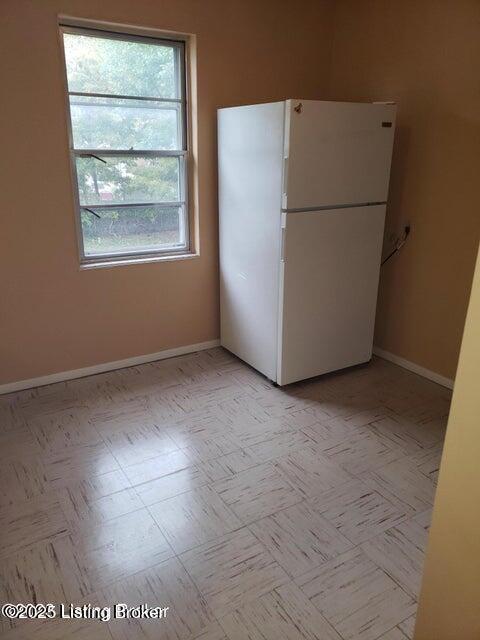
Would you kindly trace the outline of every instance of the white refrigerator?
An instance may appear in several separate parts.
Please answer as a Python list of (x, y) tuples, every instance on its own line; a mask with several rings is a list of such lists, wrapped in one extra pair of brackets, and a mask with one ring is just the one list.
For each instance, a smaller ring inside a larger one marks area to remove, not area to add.
[(219, 218), (221, 321), (221, 344), (274, 382), (283, 385), (369, 361), (371, 356), (385, 215), (395, 123), (396, 107), (392, 104), (331, 102), (290, 99), (282, 102), (218, 109)]

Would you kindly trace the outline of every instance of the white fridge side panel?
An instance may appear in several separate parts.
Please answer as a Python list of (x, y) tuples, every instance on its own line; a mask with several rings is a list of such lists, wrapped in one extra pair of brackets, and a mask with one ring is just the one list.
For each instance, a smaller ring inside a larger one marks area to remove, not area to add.
[(285, 260), (282, 264), (282, 286), (281, 301), (282, 329), (279, 338), (279, 353), (277, 382), (282, 385), (368, 361), (371, 357), (385, 214), (385, 205), (371, 206), (286, 214), (285, 249)]
[(218, 110), (219, 221), (220, 262), (221, 344), (272, 380), (276, 380), (277, 358), (278, 291), (281, 225), (281, 201), (283, 158), (284, 102)]
[(385, 202), (387, 198), (395, 124), (396, 105), (298, 100), (286, 100), (286, 135), (284, 156), (288, 158), (282, 205), (284, 209), (298, 209), (328, 207), (344, 205)]

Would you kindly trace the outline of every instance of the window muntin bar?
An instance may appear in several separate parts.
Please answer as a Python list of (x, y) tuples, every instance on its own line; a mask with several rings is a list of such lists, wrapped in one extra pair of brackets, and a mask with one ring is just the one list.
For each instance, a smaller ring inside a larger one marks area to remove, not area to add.
[(72, 150), (72, 153), (77, 156), (83, 157), (92, 156), (106, 156), (104, 157), (126, 156), (159, 157), (185, 157), (188, 153), (183, 150), (166, 150), (156, 149), (152, 150), (116, 149), (87, 148), (85, 149), (76, 149)]
[(105, 93), (85, 92), (81, 92), (69, 91), (70, 96), (88, 97), (105, 98), (114, 98), (127, 100), (142, 101), (147, 101), (170, 103), (182, 104), (183, 100), (180, 98), (172, 98), (139, 96)]

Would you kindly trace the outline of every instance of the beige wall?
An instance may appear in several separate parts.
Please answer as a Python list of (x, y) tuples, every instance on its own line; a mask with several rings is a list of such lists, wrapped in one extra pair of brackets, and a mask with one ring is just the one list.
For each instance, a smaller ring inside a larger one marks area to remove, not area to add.
[[(388, 231), (398, 231), (407, 220), (413, 232), (404, 250), (382, 269), (376, 340), (378, 346), (446, 376), (454, 377), (480, 226), (477, 201), (480, 95), (475, 73), (480, 61), (480, 3), (476, 0), (306, 0), (300, 5), (280, 0), (4, 0), (0, 4), (0, 81), (3, 95), (2, 114), (0, 273), (0, 384), (218, 338), (218, 291), (215, 111), (218, 106), (273, 100), (293, 96), (355, 100), (396, 99), (399, 107), (388, 219)], [(57, 36), (57, 15), (61, 14), (197, 34), (198, 55), (198, 152), (200, 257), (192, 260), (83, 271), (78, 266), (67, 143), (61, 61)]]
[(402, 252), (382, 268), (375, 344), (386, 350), (450, 378), (454, 378), (480, 231), (479, 196), (480, 108), (479, 74), (480, 64), (480, 2), (476, 0), (339, 0), (337, 4), (331, 72), (330, 97), (334, 99), (357, 100), (379, 100), (392, 99), (398, 102), (398, 126), (395, 143), (387, 224), (388, 232), (401, 230), (406, 222), (411, 222), (412, 234)]
[[(215, 126), (217, 106), (281, 99), (297, 95), (312, 98), (324, 98), (328, 73), (331, 33), (331, 5), (329, 1), (307, 0), (300, 5), (282, 0), (3, 0), (0, 4), (0, 86), (2, 90), (1, 136), (0, 331), (0, 384), (218, 338), (219, 331), (218, 296), (216, 170)], [(190, 260), (80, 271), (78, 265), (68, 153), (61, 61), (57, 33), (57, 15), (61, 13), (73, 16), (197, 34), (198, 63), (198, 162), (201, 257)]]
[(429, 540), (415, 635), (415, 640), (478, 640), (480, 634), (480, 414), (480, 258), (479, 254), (462, 344), (458, 369), (448, 426)]

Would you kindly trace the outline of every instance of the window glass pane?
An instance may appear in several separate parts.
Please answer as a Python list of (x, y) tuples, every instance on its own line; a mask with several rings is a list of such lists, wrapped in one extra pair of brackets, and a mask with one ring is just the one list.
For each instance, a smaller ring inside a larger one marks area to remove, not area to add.
[(168, 150), (177, 150), (181, 148), (180, 120), (180, 107), (176, 104), (153, 101), (141, 101), (128, 99), (70, 96), (70, 108), (74, 145), (75, 149), (101, 149)]
[(176, 202), (182, 200), (179, 183), (181, 159), (177, 157), (103, 156), (98, 151), (98, 156), (101, 160), (91, 157), (76, 157), (76, 165), (80, 204), (85, 205), (127, 203)]
[(116, 254), (130, 252), (151, 252), (163, 249), (180, 249), (185, 246), (185, 239), (183, 207), (166, 207), (158, 206), (134, 206), (115, 209), (92, 209), (96, 214), (83, 210), (81, 216), (85, 256), (96, 256), (104, 254)]
[(180, 98), (176, 80), (175, 65), (175, 47), (157, 44), (153, 41), (141, 42), (102, 37), (64, 33), (64, 43), (69, 91), (93, 93), (105, 93), (119, 95), (170, 98)]

